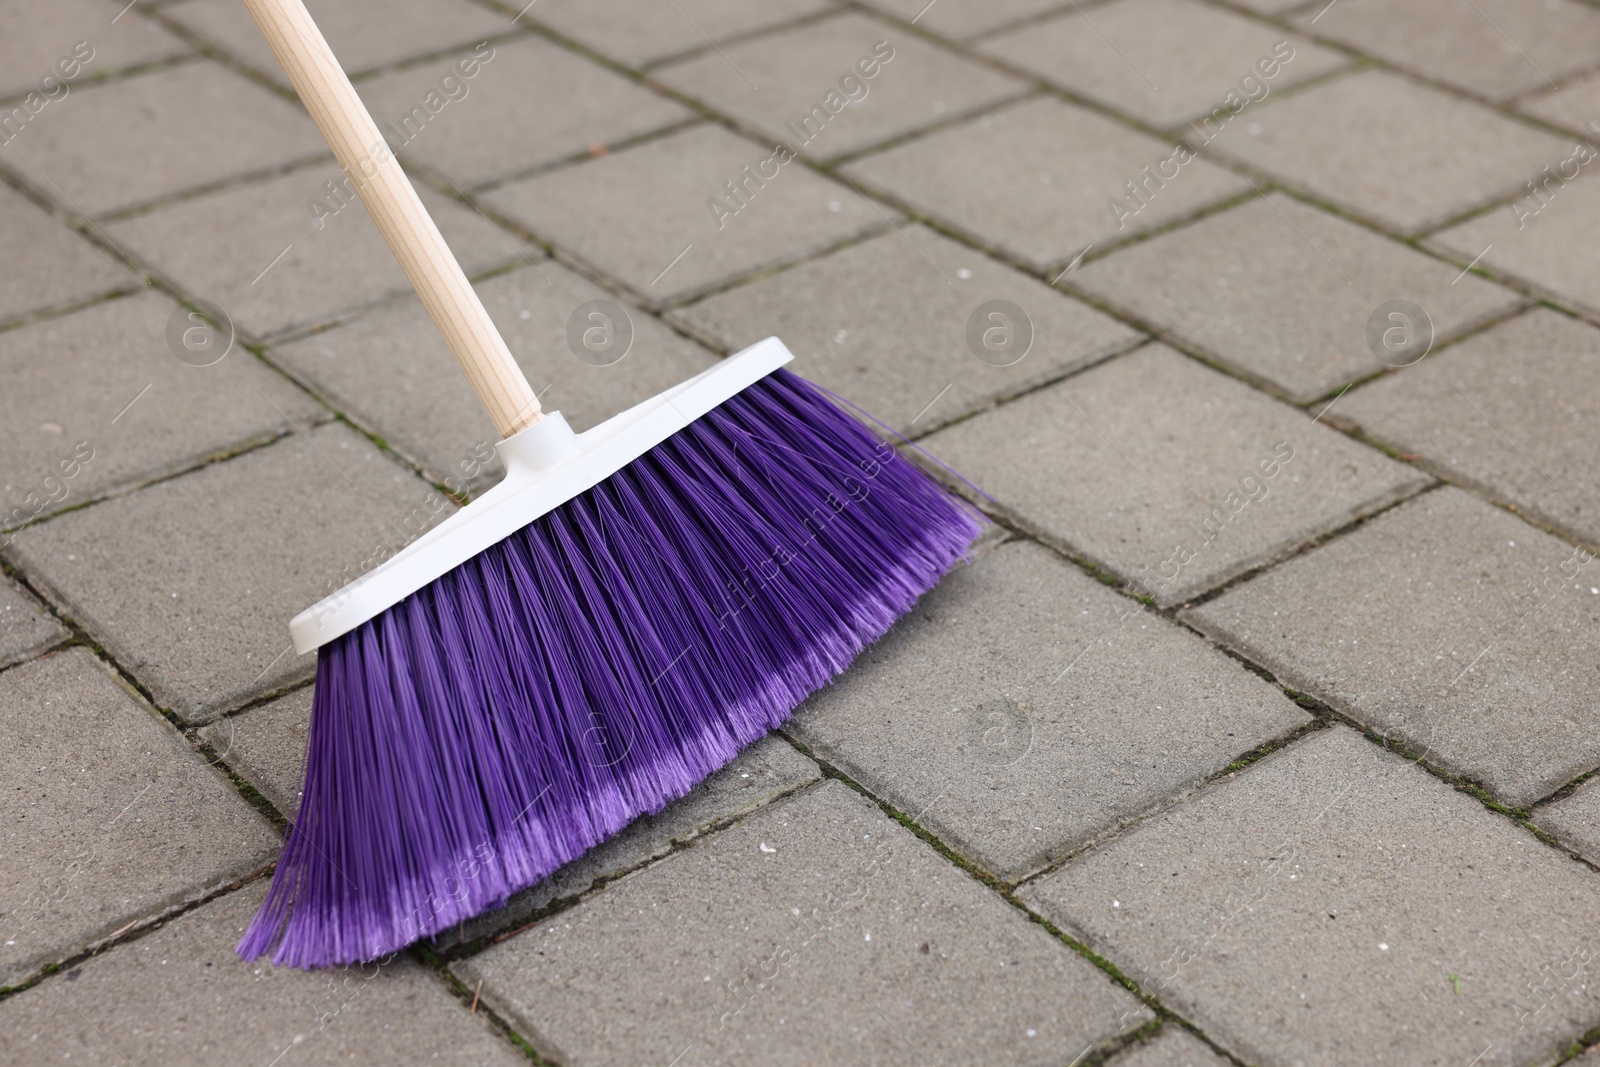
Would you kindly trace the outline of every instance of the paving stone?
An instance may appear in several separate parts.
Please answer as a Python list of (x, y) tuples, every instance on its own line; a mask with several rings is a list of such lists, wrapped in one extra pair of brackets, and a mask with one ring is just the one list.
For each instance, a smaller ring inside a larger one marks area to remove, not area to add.
[(1547, 121), (1577, 131), (1592, 138), (1598, 129), (1590, 123), (1600, 123), (1600, 72), (1595, 72), (1572, 80), (1558, 92), (1546, 93), (1522, 100), (1516, 105), (1519, 110)]
[[(693, 117), (680, 105), (566, 49), (539, 38), (529, 37), (443, 57), (363, 83), (360, 91), (393, 147), (408, 161), (414, 160), (467, 188), (640, 135)], [(565, 100), (561, 107), (529, 107), (529, 100)], [(432, 116), (426, 102), (431, 92), (440, 111)], [(441, 89), (441, 79), (454, 79)]]
[(1297, 35), (1193, 0), (1115, 0), (1086, 11), (1076, 6), (1053, 18), (985, 39), (981, 51), (1038, 74), (1041, 78), (1154, 126), (1173, 127), (1227, 106), (1228, 97), (1266, 99), (1270, 94), (1349, 64), (1349, 58)]
[(1356, 379), (1385, 369), (1366, 342), (1367, 323), (1378, 307), (1392, 300), (1406, 299), (1428, 310), (1437, 346), (1521, 304), (1520, 296), (1346, 221), (1275, 192), (1085, 265), (1067, 277), (1068, 284), (1139, 317), (1211, 359), (1277, 387), (1298, 403), (1309, 403)]
[[(69, 73), (68, 86), (77, 87), (96, 76), (180, 55), (191, 48), (138, 11), (129, 11), (112, 23), (115, 8), (108, 14), (106, 0), (52, 0), (46, 5), (13, 0), (0, 6), (0, 98), (11, 98), (42, 89), (39, 83), (48, 75), (59, 80)], [(72, 87), (67, 95), (45, 105), (33, 117), (41, 119), (71, 96)], [(55, 82), (43, 86), (59, 97)], [(88, 45), (74, 56), (74, 47), (81, 42)]]
[(1531, 3), (1520, 0), (1473, 0), (1473, 4), (1459, 4), (1449, 0), (1346, 0), (1324, 11), (1312, 6), (1295, 20), (1305, 26), (1315, 17), (1317, 32), (1424, 76), (1497, 100), (1552, 86), (1551, 80), (1592, 65), (1600, 43), (1600, 11), (1571, 0)]
[(64, 639), (68, 633), (40, 605), (12, 582), (0, 577), (0, 667), (9, 666), (29, 658)]
[(147, 687), (159, 703), (191, 723), (310, 676), (314, 657), (293, 655), (287, 631), (288, 620), (449, 514), (449, 502), (348, 428), (331, 424), (235, 458), (21, 531), (10, 546), (23, 570)]
[(0, 526), (13, 526), (40, 514), (79, 504), (113, 487), (172, 473), (213, 455), (284, 433), (286, 419), (313, 420), (324, 413), (314, 402), (237, 345), (212, 366), (194, 366), (175, 357), (166, 340), (171, 319), (189, 315), (166, 296), (148, 291), (89, 306), (67, 317), (43, 320), (0, 334), (0, 374), (7, 383), (0, 397)]
[[(1090, 1045), (1153, 1017), (1131, 995), (840, 783), (830, 783), (760, 812), (451, 969), (470, 986), (483, 979), (483, 998), (539, 1049), (564, 1064), (665, 1063), (679, 1055), (679, 1067), (752, 1061), (776, 1065), (825, 1062), (904, 1064), (982, 1060), (1018, 1064), (1063, 1063)], [(648, 915), (652, 950), (640, 953), (639, 920)]]
[[(1600, 878), (1474, 800), (1343, 727), (1310, 736), (1022, 891), (1023, 900), (1139, 980), (1168, 1006), (1245, 1061), (1271, 1067), (1318, 1063), (1388, 1063), (1435, 1067), (1548, 1063), (1597, 1016), (1600, 988), (1572, 978), (1597, 951), (1593, 917), (1600, 905)], [(1505, 921), (1509, 901), (1516, 901), (1517, 921)]]
[(474, 1018), (435, 976), (406, 956), (387, 963), (309, 972), (242, 961), (233, 952), (265, 890), (259, 881), (174, 920), (153, 933), (86, 962), (0, 1004), (0, 1058), (19, 1067), (68, 1061), (151, 1063), (267, 1063), (277, 1056), (285, 1063), (324, 1065), (356, 1062), (511, 1066), (528, 1061), (482, 1017)]
[[(799, 372), (857, 403), (900, 433), (920, 433), (1132, 345), (1142, 335), (1031, 278), (921, 226), (908, 225), (819, 259), (714, 296), (673, 313), (672, 318), (731, 352), (775, 333), (797, 354)], [(993, 351), (983, 345), (981, 331), (995, 325), (979, 307), (998, 298), (1021, 308), (1026, 320), (1013, 318), (1003, 346)], [(974, 315), (978, 316), (980, 360), (966, 337)]]
[(313, 687), (305, 686), (273, 701), (237, 715), (219, 720), (203, 728), (201, 734), (220, 760), (224, 762), (253, 786), (286, 818), (292, 820), (297, 811), (305, 765), (306, 741), (312, 706)]
[[(342, 411), (381, 433), (395, 448), (452, 489), (477, 490), (504, 474), (492, 450), (498, 433), (418, 301), (404, 297), (357, 320), (272, 351), (271, 356), (307, 380)], [(695, 375), (713, 362), (712, 354), (677, 335), (637, 308), (629, 311), (593, 283), (554, 262), (499, 274), (479, 285), (479, 295), (547, 410), (559, 410), (580, 432)], [(568, 323), (591, 301), (605, 301), (611, 308), (596, 312), (615, 320), (613, 338), (632, 330), (632, 344), (619, 359), (616, 349), (577, 357), (567, 344)], [(405, 366), (406, 375), (396, 378), (394, 367)]]
[(1035, 544), (1011, 543), (948, 576), (892, 634), (864, 653), (850, 672), (806, 703), (789, 728), (812, 750), (1006, 882), (1017, 881), (1227, 766), (1232, 759), (1305, 723), (1308, 718), (1277, 690), (1207, 645), (1098, 583)]
[(1108, 1061), (1113, 1067), (1229, 1067), (1228, 1062), (1191, 1034), (1175, 1024), (1168, 1024), (1152, 1039), (1144, 1042), (1120, 1056)]
[(929, 437), (927, 447), (1023, 523), (1130, 582), (1163, 605), (1181, 602), (1418, 490), (1428, 479), (1294, 410), (1160, 345), (1151, 345)]
[(9, 270), (0, 280), (0, 322), (30, 313), (69, 305), (137, 284), (139, 280), (124, 267), (6, 185), (0, 184), (0, 258), (11, 263), (27, 263), (27, 270)]
[[(466, 0), (398, 0), (377, 4), (355, 0), (313, 0), (307, 6), (344, 70), (353, 77), (419, 55), (436, 53), (456, 45), (472, 44), (509, 31), (508, 19)], [(195, 0), (166, 6), (162, 14), (286, 88), (290, 83), (245, 6), (225, 0)]]
[(768, 736), (749, 747), (732, 762), (657, 815), (642, 816), (618, 834), (535, 885), (515, 895), (503, 905), (431, 940), (433, 947), (443, 949), (469, 942), (518, 924), (559, 898), (578, 896), (603, 879), (610, 879), (668, 854), (676, 845), (692, 841), (714, 826), (747, 813), (820, 778), (819, 768), (780, 737)]
[(1546, 166), (1567, 158), (1572, 149), (1556, 137), (1504, 118), (1480, 106), (1379, 70), (1365, 70), (1248, 109), (1249, 124), (1231, 124), (1211, 143), (1216, 150), (1253, 165), (1294, 186), (1391, 229), (1410, 235), (1435, 227), (1493, 199), (1512, 193)]
[(1569, 796), (1537, 812), (1534, 819), (1539, 825), (1553, 833), (1564, 842), (1574, 847), (1591, 862), (1600, 863), (1600, 782), (1591, 779)]
[[(792, 261), (886, 224), (891, 217), (849, 188), (822, 177), (794, 159), (783, 164), (772, 149), (742, 139), (717, 126), (704, 125), (584, 163), (552, 171), (494, 190), (485, 200), (624, 285), (652, 306), (701, 292), (754, 269)], [(742, 208), (722, 187), (736, 180), (748, 181)], [(760, 166), (777, 173), (758, 188)], [(743, 179), (740, 168), (749, 167), (754, 178)], [(721, 197), (721, 214), (709, 207)]]
[(894, 26), (852, 12), (721, 48), (654, 71), (655, 79), (811, 158), (830, 159), (970, 113), (1028, 90), (1027, 83), (983, 66)]
[(1590, 461), (1600, 441), (1596, 428), (1600, 413), (1600, 329), (1547, 309), (1536, 309), (1347, 396), (1333, 413), (1377, 439), (1419, 456), (1442, 476), (1471, 485), (1591, 544), (1600, 543), (1600, 476)]
[[(1540, 194), (1525, 194), (1505, 205), (1436, 235), (1429, 243), (1468, 262), (1481, 255), (1478, 263), (1503, 276), (1516, 280), (1554, 301), (1600, 317), (1600, 257), (1595, 250), (1600, 239), (1600, 179), (1581, 171), (1578, 180), (1562, 185), (1558, 175), (1548, 188), (1554, 193), (1543, 192), (1545, 175), (1540, 171)], [(1571, 156), (1570, 149), (1551, 161), (1552, 171)], [(1586, 170), (1600, 169), (1599, 160), (1587, 165)]]
[(328, 152), (310, 119), (291, 104), (214, 62), (201, 60), (77, 90), (57, 115), (41, 114), (22, 136), (7, 146), (7, 160), (47, 195), (54, 191), (76, 209), (95, 217)]
[(940, 0), (932, 5), (926, 0), (866, 0), (866, 6), (873, 7), (911, 23), (923, 30), (954, 38), (968, 38), (1026, 18), (1042, 14), (1062, 6), (1061, 0)]
[(998, 248), (1042, 271), (1067, 263), (1093, 244), (1105, 245), (1250, 189), (1244, 180), (1200, 159), (1170, 164), (1177, 173), (1136, 212), (1126, 203), (1120, 216), (1110, 205), (1125, 194), (1123, 183), (1142, 178), (1141, 168), (1174, 159), (1174, 148), (1084, 109), (1050, 98), (1037, 98), (964, 122), (850, 164), (844, 169), (852, 178), (903, 199), (982, 244)]
[(585, 0), (540, 0), (538, 7), (526, 13), (525, 21), (539, 22), (605, 56), (633, 67), (708, 47), (708, 42), (721, 42), (831, 9), (827, 0), (763, 0), (757, 5), (744, 0), (677, 0), (670, 6), (647, 0), (624, 0), (598, 4)]
[(1321, 547), (1241, 585), (1188, 614), (1197, 627), (1269, 669), (1281, 681), (1404, 743), (1431, 762), (1481, 783), (1507, 805), (1526, 806), (1600, 764), (1600, 716), (1592, 697), (1600, 670), (1592, 654), (1592, 636), (1600, 615), (1600, 574), (1584, 570), (1594, 558), (1458, 489), (1447, 487), (1420, 497)]
[[(12, 985), (139, 921), (200, 897), (267, 864), (279, 842), (270, 825), (198, 758), (167, 724), (135, 701), (84, 649), (73, 649), (0, 673), (0, 717), (8, 742), (0, 752), (0, 778), (22, 806), (10, 805), (0, 867), (0, 986)], [(0, 1061), (18, 1062), (2, 1050), (7, 1039), (0, 1036)]]
[[(222, 306), (238, 327), (261, 338), (332, 320), (342, 313), (412, 289), (365, 210), (356, 200), (319, 220), (312, 201), (330, 213), (338, 204), (324, 184), (343, 176), (331, 163), (204, 195), (103, 228), (119, 246), (152, 264), (184, 290)], [(420, 198), (469, 275), (537, 253), (497, 229), (472, 209), (419, 185)]]

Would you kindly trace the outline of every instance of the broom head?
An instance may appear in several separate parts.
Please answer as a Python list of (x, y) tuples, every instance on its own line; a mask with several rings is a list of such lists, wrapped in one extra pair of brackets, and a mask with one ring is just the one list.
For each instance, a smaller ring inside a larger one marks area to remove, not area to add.
[(237, 948), (241, 955), (304, 967), (370, 961), (495, 907), (647, 813), (658, 812), (777, 725), (885, 631), (964, 554), (980, 530), (981, 518), (877, 438), (824, 391), (781, 368), (791, 355), (774, 337), (580, 436), (556, 413), (500, 444), (507, 475), (501, 483), (371, 573), (296, 618), (291, 628), (299, 651), (319, 650), (303, 794), (264, 903)]

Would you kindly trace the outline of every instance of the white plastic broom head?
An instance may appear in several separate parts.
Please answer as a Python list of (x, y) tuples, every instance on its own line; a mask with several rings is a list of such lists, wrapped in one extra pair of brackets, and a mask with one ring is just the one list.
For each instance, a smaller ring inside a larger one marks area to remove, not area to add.
[(794, 358), (779, 339), (773, 336), (721, 361), (700, 374), (578, 435), (559, 412), (549, 412), (542, 420), (499, 442), (497, 452), (507, 473), (503, 480), (476, 500), (372, 570), (294, 617), (289, 627), (297, 653), (307, 653), (361, 625), (542, 516), (597, 485), (674, 434)]

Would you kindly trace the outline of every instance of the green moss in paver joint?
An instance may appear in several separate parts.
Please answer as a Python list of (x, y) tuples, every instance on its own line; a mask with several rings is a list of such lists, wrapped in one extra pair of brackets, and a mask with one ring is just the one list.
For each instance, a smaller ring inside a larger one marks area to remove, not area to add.
[(1289, 746), (1308, 734), (1330, 728), (1330, 723), (1324, 719), (1314, 719), (1297, 727), (1286, 736), (1269, 741), (1241, 755), (1224, 767), (1217, 777), (1230, 777), (1235, 773), (1248, 767), (1268, 755)]
[(1595, 1027), (1587, 1032), (1577, 1039), (1562, 1052), (1556, 1064), (1563, 1064), (1575, 1059), (1591, 1048), (1600, 1048), (1600, 1027)]
[(225, 895), (236, 891), (262, 878), (269, 877), (272, 871), (270, 867), (221, 886), (194, 900), (159, 915), (147, 915), (137, 920), (123, 933), (66, 959), (47, 965), (38, 972), (14, 986), (0, 986), (0, 1002), (36, 986), (55, 974), (72, 970), (82, 964), (125, 944), (136, 941), (154, 932)]
[(1052, 936), (1076, 952), (1111, 977), (1114, 981), (1143, 1002), (1162, 1018), (1177, 1017), (1164, 1007), (1157, 998), (1144, 992), (1135, 981), (1125, 975), (1117, 965), (1076, 939), (1067, 934), (1049, 920), (1029, 909), (1009, 893), (1004, 895), (1008, 902), (1023, 912), (1030, 920), (1044, 929)]
[(999, 878), (956, 852), (934, 834), (923, 828), (912, 818), (878, 797), (821, 757), (802, 742), (786, 732), (784, 736), (801, 753), (816, 762), (823, 778), (837, 780), (879, 808), (883, 813), (909, 831), (959, 868), (986, 886), (1003, 895), (1009, 894), (1009, 885)]
[(184, 735), (191, 748), (206, 760), (207, 764), (226, 777), (238, 793), (261, 814), (270, 821), (280, 834), (286, 834), (290, 824), (285, 813), (279, 813), (269, 800), (249, 782), (241, 776), (218, 755), (213, 747), (201, 737), (200, 731), (203, 727), (197, 726), (189, 729)]
[(1536, 802), (1530, 807), (1536, 809), (1553, 804), (1570, 796), (1582, 785), (1600, 774), (1600, 767), (1580, 775), (1547, 797)]
[[(441, 981), (463, 1006), (470, 1008), (478, 999), (474, 990), (469, 988), (450, 972), (443, 957), (419, 943), (412, 950), (416, 959), (437, 978)], [(476, 1010), (510, 1043), (532, 1062), (540, 1067), (561, 1067), (558, 1063), (543, 1056), (504, 1019), (478, 1001)]]

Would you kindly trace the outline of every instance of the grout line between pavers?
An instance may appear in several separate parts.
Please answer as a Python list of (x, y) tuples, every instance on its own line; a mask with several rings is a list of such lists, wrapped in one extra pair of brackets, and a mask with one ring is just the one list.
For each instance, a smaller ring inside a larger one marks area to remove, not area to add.
[(235, 188), (265, 182), (297, 171), (332, 162), (332, 157), (325, 150), (294, 157), (271, 165), (203, 184), (164, 193), (155, 198), (85, 217), (98, 224), (113, 225), (172, 206)]
[[(829, 5), (787, 20), (722, 37), (717, 37), (683, 51), (642, 61), (634, 69), (641, 73), (648, 74), (691, 59), (703, 57), (723, 47), (734, 47), (765, 37), (806, 28), (812, 25), (832, 20), (842, 14), (845, 9), (837, 5)], [(550, 25), (535, 17), (534, 21), (546, 26)]]
[(141, 939), (157, 931), (218, 899), (269, 876), (272, 864), (243, 877), (216, 886), (192, 900), (137, 918), (131, 927), (126, 927), (114, 937), (108, 936), (55, 963), (46, 965), (14, 985), (0, 987), (0, 1004), (37, 986), (56, 974), (63, 974), (93, 959)]
[(450, 972), (448, 962), (421, 944), (412, 948), (411, 955), (433, 978), (445, 993), (465, 1008), (471, 1005), (470, 1013), (476, 1015), (481, 1013), (487, 1026), (528, 1061), (540, 1067), (563, 1067), (561, 1061), (539, 1052), (530, 1040), (517, 1031), (508, 1019), (466, 986)]
[[(71, 88), (85, 90), (116, 83), (150, 73), (183, 66), (204, 59), (199, 53), (191, 51), (95, 74), (68, 82), (68, 93), (58, 99), (65, 100), (70, 96)], [(36, 93), (36, 89), (30, 86), (27, 90), (9, 97), (0, 98), (0, 111), (8, 111), (20, 105), (27, 97)]]
[[(823, 772), (824, 778), (838, 781), (878, 808), (883, 814), (906, 830), (983, 887), (995, 893), (1002, 901), (1021, 912), (1029, 921), (1042, 927), (1058, 941), (1082, 957), (1142, 1002), (1156, 1014), (1158, 1021), (1176, 1021), (1211, 1045), (1210, 1040), (1199, 1028), (1164, 1005), (1155, 995), (1146, 992), (1115, 963), (1083, 942), (1067, 934), (1046, 918), (1030, 908), (1016, 896), (1016, 886), (1009, 884), (948, 845), (938, 836), (849, 776), (801, 741), (784, 731), (786, 737), (800, 752), (813, 760)], [(1103, 1046), (1114, 1042), (1118, 1034), (1111, 1039), (1097, 1043)], [(1121, 1044), (1111, 1051), (1120, 1051)]]
[(417, 178), (426, 178), (435, 189), (461, 202), (474, 202), (479, 198), (512, 184), (536, 178), (618, 152), (625, 151), (680, 134), (707, 123), (703, 116), (691, 114), (658, 127), (604, 144), (598, 143), (556, 159), (546, 161), (474, 184), (464, 183), (458, 187), (441, 171), (416, 160), (402, 149), (399, 154), (408, 174)]
[(125, 285), (102, 291), (66, 304), (50, 305), (30, 310), (0, 322), (0, 334), (56, 319), (62, 318), (119, 298), (144, 292), (149, 286)]
[[(179, 478), (215, 464), (268, 447), (294, 432), (292, 428), (274, 428), (223, 445), (201, 454), (188, 456), (162, 467), (142, 469), (127, 479), (104, 487), (96, 492), (58, 508), (45, 510), (27, 521), (14, 526), (0, 527), (0, 534), (8, 545), (14, 535), (55, 520), (63, 516), (109, 501), (128, 496), (145, 488)], [(337, 417), (330, 413), (315, 418), (311, 424), (315, 429), (332, 421)]]

